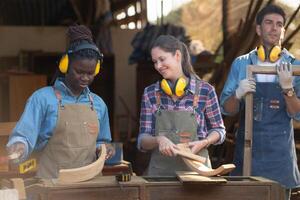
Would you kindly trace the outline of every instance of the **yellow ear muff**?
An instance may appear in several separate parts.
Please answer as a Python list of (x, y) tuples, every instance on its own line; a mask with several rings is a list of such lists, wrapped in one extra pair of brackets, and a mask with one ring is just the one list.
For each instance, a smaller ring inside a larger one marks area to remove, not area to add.
[(101, 63), (100, 65), (100, 60), (98, 60), (96, 66), (94, 75), (96, 76), (100, 71)]
[(68, 56), (68, 54), (65, 54), (61, 59), (59, 63), (59, 70), (63, 73), (65, 74), (67, 72), (68, 68), (69, 61)]
[(265, 61), (266, 57), (265, 50), (263, 45), (260, 45), (257, 49), (257, 55), (260, 61), (261, 60), (263, 63)]
[(176, 96), (180, 97), (184, 94), (185, 90), (187, 83), (186, 85), (186, 81), (185, 79), (181, 77), (182, 78), (180, 78), (176, 81), (175, 88), (175, 92)]
[[(68, 55), (69, 54), (65, 54), (61, 59), (59, 63), (59, 69), (63, 74), (67, 73), (68, 69), (69, 62)], [(100, 61), (101, 60), (98, 60), (96, 66), (94, 75), (96, 76), (100, 71), (101, 66)]]
[(180, 96), (184, 95), (186, 86), (187, 85), (186, 80), (182, 77), (178, 79), (177, 80), (174, 87), (172, 85), (168, 80), (164, 79), (161, 82), (161, 87), (164, 92), (168, 95), (170, 96), (175, 95), (179, 97), (182, 97)]
[(164, 92), (168, 95), (171, 96), (173, 93), (171, 88), (167, 80), (165, 79), (164, 78), (161, 82), (161, 87)]
[[(268, 56), (270, 62), (276, 62), (279, 58), (282, 50), (281, 47), (276, 45), (272, 47)], [(259, 59), (263, 62), (265, 62), (267, 57), (266, 52), (267, 52), (264, 46), (262, 45), (260, 45), (257, 49), (257, 55)]]
[(270, 52), (269, 58), (271, 62), (276, 62), (279, 58), (282, 50), (279, 46), (276, 46), (272, 47), (272, 48)]

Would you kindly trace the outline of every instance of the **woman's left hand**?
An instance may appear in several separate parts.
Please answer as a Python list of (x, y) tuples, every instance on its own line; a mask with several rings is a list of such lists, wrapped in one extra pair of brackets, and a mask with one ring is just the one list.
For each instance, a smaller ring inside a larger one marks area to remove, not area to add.
[(199, 151), (205, 148), (209, 145), (209, 141), (206, 139), (204, 139), (202, 140), (190, 142), (188, 144), (191, 149), (192, 153), (197, 154), (198, 154)]
[(105, 158), (106, 160), (109, 159), (115, 155), (116, 151), (114, 147), (111, 143), (105, 143), (106, 149), (106, 157)]

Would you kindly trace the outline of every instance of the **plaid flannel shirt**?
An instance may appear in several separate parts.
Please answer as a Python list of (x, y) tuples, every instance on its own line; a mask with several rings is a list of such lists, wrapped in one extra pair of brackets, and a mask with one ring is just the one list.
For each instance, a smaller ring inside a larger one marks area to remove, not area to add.
[(196, 88), (196, 83), (200, 85), (198, 106), (195, 111), (196, 111), (195, 115), (198, 125), (197, 130), (197, 134), (199, 139), (205, 138), (213, 131), (217, 131), (220, 135), (220, 140), (215, 144), (221, 144), (225, 139), (226, 133), (219, 105), (217, 96), (213, 87), (208, 83), (204, 81), (200, 80), (196, 81), (196, 78), (192, 76), (186, 90), (186, 94), (181, 98), (174, 102), (171, 97), (167, 95), (161, 90), (159, 82), (157, 82), (145, 88), (144, 93), (142, 98), (140, 118), (140, 125), (138, 141), (137, 145), (140, 150), (140, 141), (142, 137), (146, 134), (154, 136), (155, 134), (155, 121), (156, 119), (155, 114), (158, 109), (157, 101), (156, 96), (156, 92), (161, 92), (161, 109), (176, 111), (193, 111), (193, 100)]

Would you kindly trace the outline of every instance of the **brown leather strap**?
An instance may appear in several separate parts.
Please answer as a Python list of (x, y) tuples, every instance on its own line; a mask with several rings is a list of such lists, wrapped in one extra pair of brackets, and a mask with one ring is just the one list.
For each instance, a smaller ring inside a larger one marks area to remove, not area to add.
[(193, 100), (193, 105), (194, 111), (197, 109), (199, 101), (200, 95), (199, 96), (200, 87), (200, 83), (197, 79), (196, 81), (195, 92)]

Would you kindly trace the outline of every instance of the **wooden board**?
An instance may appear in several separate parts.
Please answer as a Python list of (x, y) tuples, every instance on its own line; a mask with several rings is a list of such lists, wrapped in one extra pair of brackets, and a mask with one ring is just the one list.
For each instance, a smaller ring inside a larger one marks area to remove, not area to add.
[(185, 163), (189, 168), (195, 172), (196, 172), (200, 175), (209, 177), (210, 176), (223, 175), (228, 173), (232, 171), (235, 167), (235, 165), (233, 164), (228, 164), (222, 165), (219, 167), (215, 169), (210, 168), (205, 165), (202, 163), (184, 158), (182, 158)]
[(181, 183), (198, 183), (196, 184), (202, 183), (206, 183), (204, 184), (211, 183), (223, 183), (227, 182), (227, 180), (221, 177), (210, 177), (202, 176), (195, 172), (186, 172), (178, 171), (180, 172), (176, 172), (176, 174)]
[[(204, 164), (201, 162), (196, 161), (185, 157), (182, 157), (183, 160), (186, 165), (193, 171), (203, 176), (210, 176), (223, 175), (228, 173), (234, 169), (235, 167), (235, 165), (234, 164), (230, 164), (222, 165), (216, 169), (213, 169), (208, 167)], [(188, 147), (184, 145), (177, 145), (181, 152), (192, 153), (189, 147)]]
[(68, 184), (80, 182), (89, 180), (93, 178), (101, 172), (103, 168), (105, 160), (106, 153), (106, 149), (105, 144), (101, 144), (101, 154), (97, 160), (89, 165), (83, 167), (71, 169), (62, 169), (59, 171), (59, 175), (57, 181), (58, 184)]
[(203, 163), (207, 162), (206, 161), (206, 158), (198, 155), (194, 154), (191, 152), (180, 150), (178, 150), (174, 149), (175, 153), (180, 156), (186, 158), (197, 161)]

